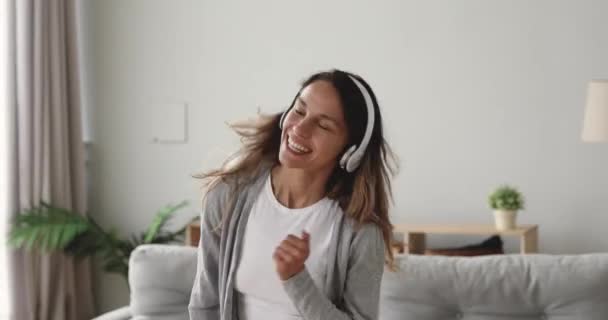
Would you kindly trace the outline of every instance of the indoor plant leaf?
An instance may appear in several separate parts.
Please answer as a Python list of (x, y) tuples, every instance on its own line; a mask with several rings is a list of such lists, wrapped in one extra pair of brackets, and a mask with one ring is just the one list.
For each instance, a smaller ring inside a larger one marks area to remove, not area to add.
[(172, 216), (176, 211), (186, 206), (188, 201), (183, 201), (175, 206), (169, 205), (163, 208), (158, 212), (153, 221), (146, 231), (145, 236), (142, 243), (152, 243), (153, 239), (154, 239), (162, 228), (166, 223)]
[(16, 216), (12, 229), (9, 235), (9, 244), (16, 247), (25, 247), (29, 249), (35, 248), (36, 249), (50, 251), (62, 249), (78, 234), (85, 231), (89, 227), (88, 222), (84, 217), (79, 214), (63, 209), (57, 208), (42, 202), (41, 206), (26, 210), (22, 213)]

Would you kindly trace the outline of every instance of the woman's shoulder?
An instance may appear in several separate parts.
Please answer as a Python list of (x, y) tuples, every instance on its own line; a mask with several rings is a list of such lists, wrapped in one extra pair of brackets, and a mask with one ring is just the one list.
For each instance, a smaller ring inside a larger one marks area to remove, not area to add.
[(216, 177), (215, 180), (209, 183), (206, 188), (204, 197), (208, 203), (213, 203), (222, 198), (226, 195), (230, 193), (231, 185), (234, 185), (229, 181), (232, 179), (225, 177)]
[(345, 241), (350, 244), (350, 250), (352, 250), (361, 247), (362, 245), (367, 246), (382, 247), (384, 240), (381, 228), (375, 222), (359, 222), (352, 217), (345, 213), (344, 212), (341, 224), (342, 226), (341, 234)]
[(350, 219), (349, 223), (353, 231), (353, 236), (354, 240), (358, 239), (374, 241), (372, 240), (383, 239), (382, 235), (382, 231), (380, 227), (375, 223), (371, 222), (367, 222), (359, 223), (353, 220), (355, 219)]
[(350, 230), (354, 234), (365, 234), (381, 232), (380, 227), (375, 223), (371, 221), (363, 222), (357, 221), (356, 219), (349, 215), (344, 211), (343, 212), (344, 219), (343, 223), (346, 228)]
[(265, 167), (261, 167), (260, 169), (248, 174), (235, 174), (218, 177), (211, 183), (209, 185), (206, 191), (206, 197), (221, 198), (226, 195), (235, 193), (258, 183), (266, 177), (269, 170)]

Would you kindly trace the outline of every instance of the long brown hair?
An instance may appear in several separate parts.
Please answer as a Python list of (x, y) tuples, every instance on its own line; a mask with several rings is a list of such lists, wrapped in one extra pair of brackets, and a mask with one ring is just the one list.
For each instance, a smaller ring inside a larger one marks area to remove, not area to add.
[[(303, 89), (315, 81), (329, 81), (339, 93), (349, 134), (347, 148), (361, 141), (367, 124), (367, 110), (364, 99), (360, 91), (348, 76), (354, 76), (366, 87), (374, 103), (375, 122), (371, 138), (359, 167), (352, 173), (348, 173), (336, 166), (327, 184), (327, 197), (338, 201), (345, 214), (354, 220), (358, 226), (368, 223), (374, 223), (381, 229), (385, 244), (385, 261), (392, 269), (394, 258), (391, 248), (393, 227), (389, 218), (389, 209), (392, 198), (391, 178), (397, 173), (397, 160), (383, 136), (382, 119), (376, 98), (370, 86), (359, 76), (336, 69), (314, 74), (305, 80), (292, 102), (291, 107)], [(222, 167), (194, 176), (205, 180), (205, 188), (211, 188), (220, 181), (243, 181), (256, 177), (266, 165), (279, 165), (278, 155), (281, 137), (279, 123), (282, 113), (271, 115), (259, 114), (256, 119), (232, 123), (231, 128), (241, 137), (242, 147), (226, 160)]]

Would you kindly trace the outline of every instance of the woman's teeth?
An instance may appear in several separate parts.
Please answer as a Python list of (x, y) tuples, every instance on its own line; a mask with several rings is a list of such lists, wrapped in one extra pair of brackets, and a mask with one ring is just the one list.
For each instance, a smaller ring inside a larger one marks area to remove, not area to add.
[(311, 150), (305, 147), (294, 142), (290, 139), (288, 139), (288, 147), (295, 152), (300, 153), (307, 153), (311, 151)]

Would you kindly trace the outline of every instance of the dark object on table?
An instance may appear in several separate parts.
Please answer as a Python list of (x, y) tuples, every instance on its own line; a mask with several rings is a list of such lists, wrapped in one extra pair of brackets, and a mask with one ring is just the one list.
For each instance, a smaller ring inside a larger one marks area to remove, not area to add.
[(500, 236), (495, 235), (478, 244), (471, 245), (460, 247), (452, 248), (425, 249), (425, 255), (434, 255), (457, 256), (477, 256), (484, 255), (503, 254), (503, 242)]

